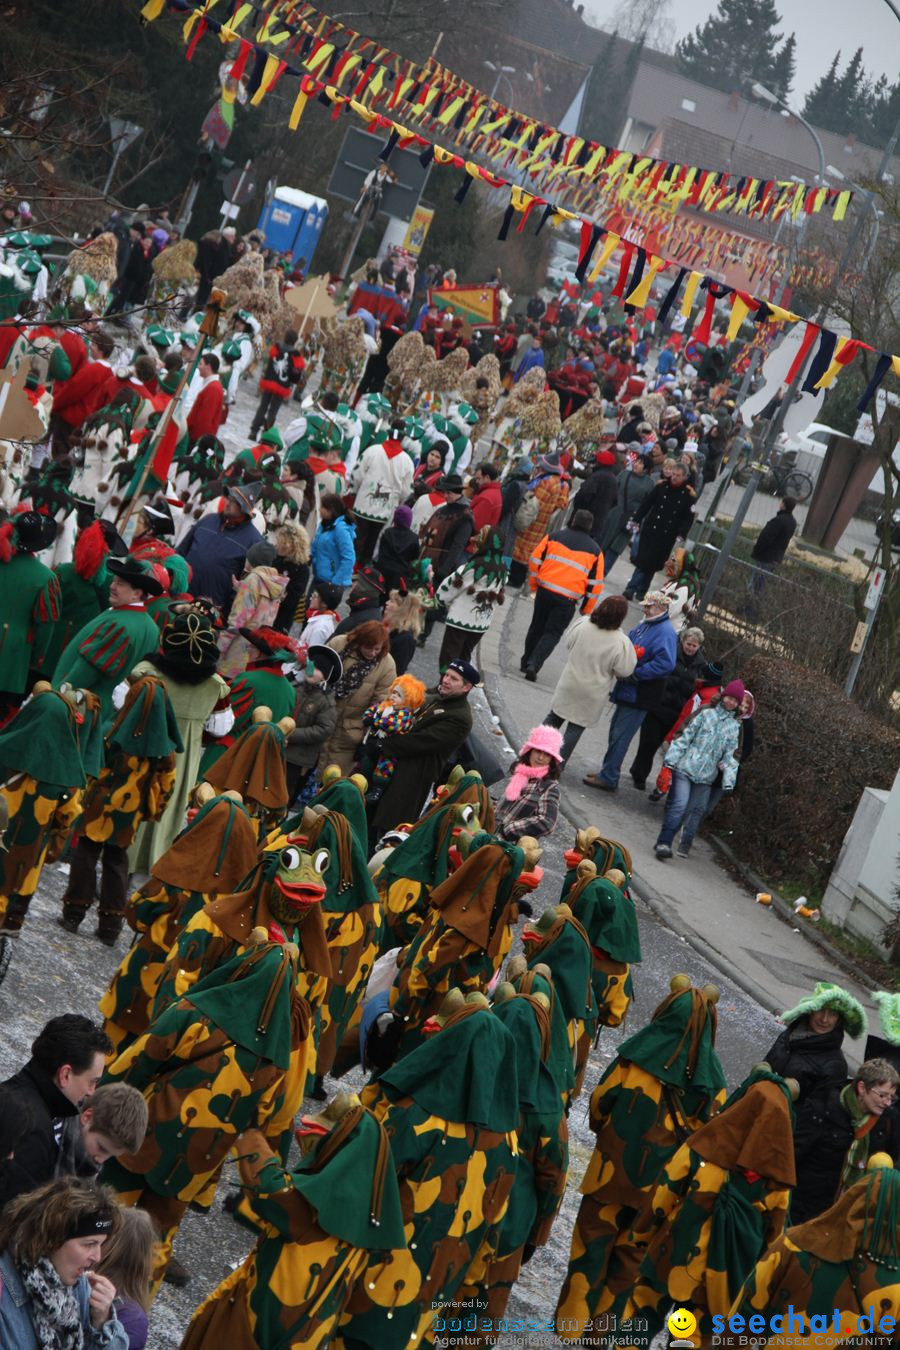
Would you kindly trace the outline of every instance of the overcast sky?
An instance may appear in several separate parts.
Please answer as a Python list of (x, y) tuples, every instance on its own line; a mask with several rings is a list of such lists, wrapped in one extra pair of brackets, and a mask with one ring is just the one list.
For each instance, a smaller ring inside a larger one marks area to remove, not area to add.
[[(780, 0), (776, 0), (784, 34), (794, 31), (797, 39), (796, 66), (793, 97), (801, 103), (807, 92), (828, 68), (836, 50), (841, 49), (843, 66), (859, 45), (864, 48), (864, 65), (868, 73), (876, 75), (884, 73), (892, 80), (900, 66), (900, 23), (883, 0)], [(715, 8), (715, 0), (672, 0), (669, 12), (680, 37), (691, 30)], [(619, 0), (586, 0), (585, 10), (595, 23), (606, 28)]]

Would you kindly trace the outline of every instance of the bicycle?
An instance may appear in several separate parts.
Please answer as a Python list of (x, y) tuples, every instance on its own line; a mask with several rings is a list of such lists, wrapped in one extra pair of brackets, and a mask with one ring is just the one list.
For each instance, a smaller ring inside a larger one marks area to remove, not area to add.
[(760, 485), (763, 491), (771, 493), (781, 498), (791, 497), (798, 503), (803, 503), (811, 496), (814, 485), (812, 476), (796, 468), (796, 451), (784, 451), (778, 458), (770, 463)]

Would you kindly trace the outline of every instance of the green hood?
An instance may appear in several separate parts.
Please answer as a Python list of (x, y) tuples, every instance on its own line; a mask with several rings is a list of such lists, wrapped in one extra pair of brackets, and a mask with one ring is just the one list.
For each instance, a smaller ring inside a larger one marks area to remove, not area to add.
[(169, 700), (164, 682), (158, 677), (145, 675), (131, 685), (125, 701), (107, 736), (107, 742), (127, 755), (132, 755), (142, 759), (164, 758), (173, 753), (182, 753), (184, 749), (173, 708)]
[(573, 900), (571, 890), (566, 900), (575, 916), (587, 932), (592, 946), (605, 951), (614, 962), (638, 963), (642, 960), (637, 918), (634, 903), (612, 882), (597, 876)]
[(216, 968), (196, 984), (185, 1000), (202, 1016), (226, 1034), (231, 1041), (283, 1070), (289, 1067), (292, 1044), (292, 1021), (296, 1002), (294, 962), (284, 944), (269, 943), (248, 949)]
[(450, 871), (448, 854), (453, 842), (453, 825), (452, 810), (454, 803), (448, 803), (424, 818), (399, 845), (390, 852), (378, 875), (378, 885), (387, 888), (399, 879), (417, 881), (430, 887), (436, 887), (445, 881)]
[(409, 1096), (423, 1109), (444, 1120), (459, 1124), (472, 1124), (497, 1133), (508, 1133), (516, 1128), (519, 1112), (514, 1040), (505, 1026), (486, 1008), (468, 1005), (449, 1018), (441, 1031), (432, 1035), (383, 1074), (379, 1082), (391, 1088), (395, 1096)]
[(621, 1043), (618, 1052), (619, 1058), (634, 1063), (664, 1083), (677, 1088), (694, 1087), (712, 1097), (726, 1087), (726, 1081), (715, 1047), (716, 1011), (698, 989), (687, 989), (670, 995), (659, 1005), (648, 1024)]
[(321, 903), (323, 911), (330, 913), (349, 913), (366, 904), (377, 904), (378, 895), (367, 867), (366, 856), (346, 815), (334, 808), (320, 818), (310, 831), (308, 847), (311, 851), (323, 847), (329, 850), (331, 862), (322, 879), (326, 886), (326, 894)]
[[(549, 1014), (535, 1006), (529, 997), (518, 994), (492, 1006), (492, 1011), (511, 1033), (516, 1044), (516, 1068), (520, 1104), (523, 1109), (551, 1117), (561, 1110), (560, 1094), (549, 1066), (550, 1056), (550, 1037)], [(547, 1058), (542, 1057), (542, 1035), (540, 1019), (541, 1013), (546, 1017)]]
[(0, 782), (20, 773), (27, 774), (55, 791), (69, 791), (85, 786), (85, 769), (79, 746), (79, 727), (74, 709), (63, 696), (54, 691), (36, 695), (18, 711), (0, 735)]
[(539, 973), (529, 970), (513, 984), (520, 993), (544, 994), (550, 1001), (550, 1048), (547, 1065), (560, 1094), (570, 1094), (575, 1084), (573, 1055), (569, 1045), (566, 1018), (552, 983)]
[[(593, 960), (590, 946), (569, 917), (565, 921), (552, 939), (529, 957), (529, 967), (543, 963), (550, 968), (554, 986), (566, 1021), (581, 1020), (591, 1021), (596, 1017), (591, 984), (592, 964)], [(525, 947), (528, 954), (530, 945)]]
[(391, 1158), (389, 1142), (382, 1126), (367, 1109), (359, 1107), (354, 1109), (325, 1136), (291, 1174), (294, 1187), (315, 1210), (320, 1227), (329, 1234), (357, 1247), (378, 1250), (405, 1248), (406, 1244), (397, 1175)]
[(356, 840), (364, 852), (368, 850), (368, 831), (364, 799), (357, 786), (348, 779), (339, 779), (318, 793), (309, 804), (313, 808), (321, 806), (345, 816)]
[(820, 982), (815, 985), (813, 994), (802, 1000), (793, 1008), (782, 1013), (782, 1020), (788, 1024), (822, 1009), (832, 1009), (840, 1014), (846, 1031), (854, 1040), (862, 1037), (867, 1032), (867, 1016), (864, 1008), (850, 993), (837, 984), (828, 982)]

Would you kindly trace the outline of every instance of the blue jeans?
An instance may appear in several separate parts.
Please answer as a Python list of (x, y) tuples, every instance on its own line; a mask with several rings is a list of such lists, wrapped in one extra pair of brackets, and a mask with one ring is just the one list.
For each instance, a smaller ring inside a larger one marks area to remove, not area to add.
[(682, 828), (681, 848), (687, 852), (707, 810), (713, 784), (696, 783), (673, 769), (672, 783), (668, 794), (665, 815), (656, 844), (671, 845), (679, 829)]
[(610, 724), (608, 746), (598, 778), (613, 788), (618, 785), (621, 767), (631, 742), (638, 731), (646, 715), (646, 710), (620, 703), (616, 705), (616, 709)]
[(604, 566), (604, 576), (608, 575), (617, 560), (620, 552), (608, 549), (603, 552)]
[(650, 586), (654, 573), (641, 570), (639, 567), (635, 567), (631, 577), (625, 589), (634, 594), (637, 599), (642, 599), (646, 593)]

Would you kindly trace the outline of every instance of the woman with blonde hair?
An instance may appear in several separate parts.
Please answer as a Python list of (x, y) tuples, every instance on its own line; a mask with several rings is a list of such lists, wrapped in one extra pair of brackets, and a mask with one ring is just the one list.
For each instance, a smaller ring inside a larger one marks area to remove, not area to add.
[(310, 573), (310, 541), (306, 529), (298, 521), (286, 520), (274, 532), (274, 544), (276, 552), (274, 565), (279, 573), (287, 577), (287, 585), (272, 626), (279, 631), (287, 633), (294, 622), (303, 624), (305, 620), (305, 604), (301, 607), (309, 583)]
[(113, 1283), (116, 1290), (115, 1307), (118, 1318), (127, 1335), (129, 1350), (145, 1350), (148, 1336), (148, 1316), (154, 1247), (156, 1236), (153, 1222), (147, 1212), (137, 1207), (120, 1209), (118, 1230), (105, 1245), (98, 1271)]
[(414, 592), (392, 590), (389, 595), (383, 609), (384, 623), (388, 633), (390, 653), (393, 658), (398, 676), (405, 674), (415, 653), (416, 645), (424, 627), (424, 612), (420, 596)]
[(380, 621), (372, 620), (361, 624), (349, 632), (332, 638), (327, 645), (341, 656), (342, 672), (333, 689), (336, 707), (335, 729), (319, 757), (319, 772), (331, 764), (337, 764), (345, 776), (351, 772), (364, 731), (363, 714), (370, 704), (386, 699), (391, 685), (396, 676), (396, 667), (389, 650), (388, 632)]
[(115, 1312), (116, 1288), (108, 1277), (95, 1270), (107, 1241), (117, 1232), (122, 1212), (107, 1189), (66, 1176), (19, 1197), (7, 1206), (0, 1221), (0, 1346), (24, 1350), (128, 1350), (128, 1337)]

